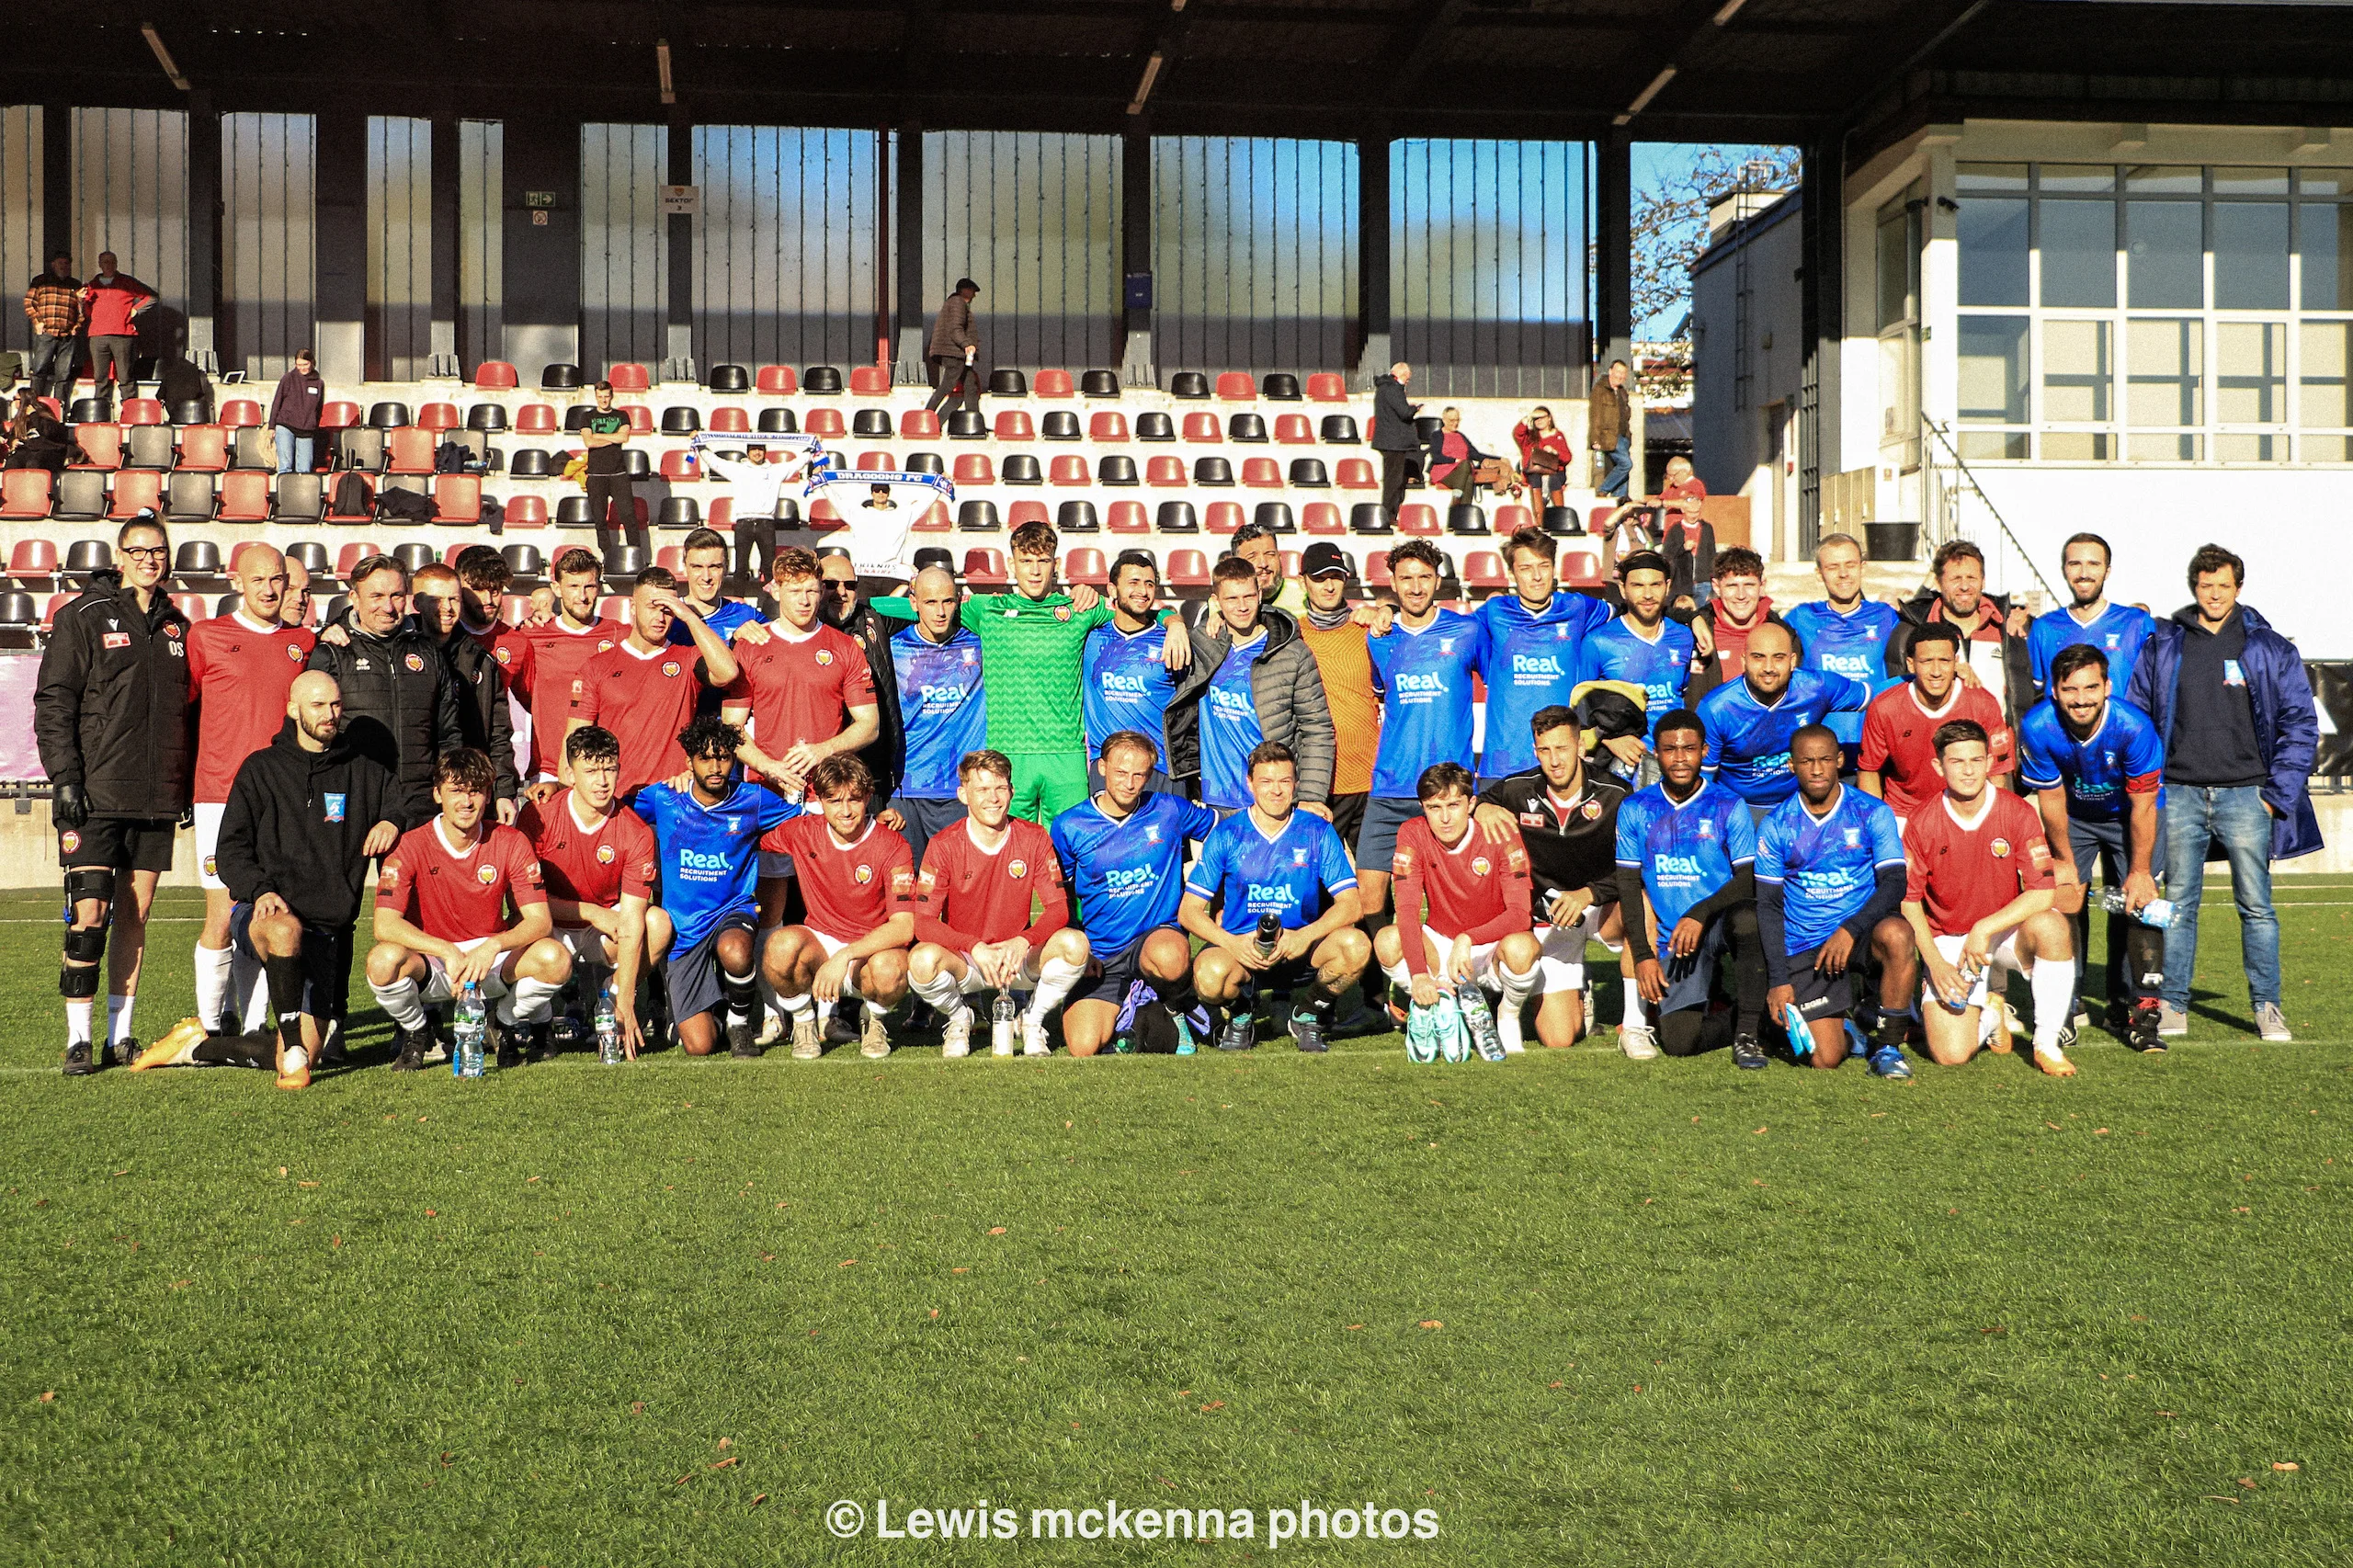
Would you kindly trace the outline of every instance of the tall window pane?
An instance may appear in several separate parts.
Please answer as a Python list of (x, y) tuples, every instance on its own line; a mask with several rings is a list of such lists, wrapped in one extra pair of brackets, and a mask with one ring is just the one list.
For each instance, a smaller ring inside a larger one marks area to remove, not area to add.
[(2040, 205), (2041, 304), (2065, 308), (2109, 308), (2115, 304), (2116, 249), (2114, 202), (2045, 199)]
[(2197, 308), (2204, 305), (2201, 205), (2195, 202), (2127, 202), (2129, 303), (2135, 308)]
[(2353, 369), (2353, 322), (2304, 323), (2300, 333), (2301, 363), (2298, 421), (2306, 427), (2353, 427), (2353, 379), (2348, 379), (2348, 369)]
[(2029, 319), (2022, 316), (1963, 316), (1959, 322), (1960, 340), (1958, 355), (1958, 415), (1963, 422), (2020, 424), (2028, 419)]
[(2305, 310), (2353, 310), (2353, 204), (2304, 203), (2299, 212), (2299, 247), (2302, 257), (2302, 305)]
[(2105, 423), (2112, 417), (2112, 352), (2111, 324), (2106, 321), (2051, 321), (2043, 327), (2043, 419), (2054, 423)]
[(2289, 210), (2285, 202), (2222, 202), (2213, 207), (2215, 306), (2226, 309), (2286, 309), (2290, 301)]
[(2217, 368), (2216, 407), (2218, 421), (2224, 424), (2279, 424), (2286, 419), (2286, 323), (2222, 322), (2216, 328)]
[[(2203, 425), (2203, 348), (2201, 319), (2136, 319), (2126, 325), (2127, 417), (2132, 426), (2151, 427), (2192, 427)], [(2198, 437), (2134, 433), (2128, 444), (2128, 456), (2138, 460), (2195, 460), (2200, 453)]]
[(1958, 222), (1960, 304), (1967, 305), (2023, 305), (2029, 303), (2029, 202), (2024, 199), (1971, 198), (1963, 200)]

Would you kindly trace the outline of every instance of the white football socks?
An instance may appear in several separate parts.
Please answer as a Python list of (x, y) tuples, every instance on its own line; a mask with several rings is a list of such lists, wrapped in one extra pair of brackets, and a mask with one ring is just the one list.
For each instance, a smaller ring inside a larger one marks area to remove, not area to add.
[(1040, 964), (1040, 975), (1025, 1015), (1025, 1021), (1030, 1028), (1041, 1028), (1053, 1007), (1060, 1004), (1085, 972), (1085, 965), (1049, 956)]
[(370, 983), (370, 989), (380, 1005), (399, 1028), (412, 1034), (422, 1032), (426, 1026), (426, 1015), (417, 983), (404, 977), (388, 985)]
[(233, 948), (210, 949), (199, 943), (193, 948), (195, 1014), (209, 1031), (222, 1024), (231, 990), (236, 957)]
[(69, 999), (64, 1004), (68, 1035), (68, 1044), (86, 1044), (92, 1042), (93, 1002), (88, 999)]
[(518, 1025), (535, 1026), (550, 1018), (553, 1000), (563, 991), (563, 984), (518, 975), (513, 985), (511, 1007), (513, 1021)]
[(117, 995), (110, 994), (108, 999), (109, 1040), (112, 1045), (121, 1046), (131, 1040), (136, 993)]
[(2061, 1028), (2069, 1021), (2075, 983), (2073, 960), (2037, 960), (2028, 979), (2034, 1004), (2033, 1043), (2037, 1051), (2058, 1051)]

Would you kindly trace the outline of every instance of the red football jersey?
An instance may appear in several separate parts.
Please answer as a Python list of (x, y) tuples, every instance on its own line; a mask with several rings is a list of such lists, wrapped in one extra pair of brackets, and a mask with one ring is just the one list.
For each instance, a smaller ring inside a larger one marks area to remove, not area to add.
[(546, 625), (525, 629), (522, 635), (528, 649), (529, 667), (521, 680), (514, 677), (510, 660), (510, 688), (520, 694), (532, 715), (530, 770), (533, 778), (556, 778), (572, 701), (589, 660), (620, 643), (628, 630), (616, 621), (601, 619), (586, 629), (574, 630), (560, 619)]
[(1972, 826), (1960, 821), (1949, 800), (1940, 796), (1909, 817), (1904, 835), (1907, 869), (1906, 900), (1922, 903), (1933, 933), (1963, 936), (1978, 921), (2006, 906), (2023, 892), (2053, 886), (2052, 858), (2041, 818), (2035, 807), (2010, 791), (1989, 784), (1983, 798), (1992, 802)]
[[(916, 937), (964, 954), (975, 946), (1024, 936), (1034, 947), (1068, 923), (1067, 890), (1048, 831), (1025, 819), (1008, 818), (1006, 835), (993, 852), (975, 845), (969, 818), (931, 838), (921, 870), (900, 902), (915, 915)], [(1042, 906), (1035, 922), (1029, 918), (1033, 894)]]
[(613, 910), (624, 895), (652, 899), (657, 878), (657, 846), (650, 827), (631, 811), (617, 807), (594, 830), (582, 826), (573, 795), (568, 790), (541, 805), (526, 801), (517, 813), (515, 827), (529, 840), (540, 861), (548, 895)]
[(290, 685), (303, 670), (317, 639), (309, 630), (276, 626), (256, 631), (239, 612), (197, 623), (187, 635), (189, 687), (197, 711), (197, 750), (193, 800), (199, 802), (225, 802), (240, 766), (254, 753), (269, 745), (286, 721)]
[(894, 915), (894, 902), (911, 892), (915, 878), (912, 852), (903, 835), (870, 822), (859, 837), (845, 846), (835, 836), (821, 812), (812, 812), (785, 822), (763, 838), (761, 846), (790, 855), (807, 909), (807, 926), (837, 940), (855, 940), (869, 934)]
[(1991, 778), (2006, 777), (2014, 766), (2014, 740), (1998, 699), (1984, 687), (1972, 687), (1957, 682), (1942, 708), (1931, 710), (1921, 702), (1914, 684), (1908, 680), (1881, 692), (1867, 708), (1858, 759), (1859, 769), (1881, 773), (1884, 801), (1897, 815), (1907, 819), (1943, 794), (1944, 785), (1935, 768), (1934, 733), (1943, 723), (1964, 719), (1976, 722), (1988, 731)]
[(823, 622), (797, 641), (780, 622), (769, 623), (767, 642), (757, 644), (740, 640), (731, 645), (739, 668), (737, 678), (727, 687), (722, 703), (728, 708), (749, 707), (749, 736), (769, 756), (782, 756), (793, 744), (831, 739), (846, 727), (848, 708), (875, 705), (877, 699), (864, 649), (845, 632)]
[[(1490, 843), (1475, 823), (1468, 825), (1463, 838), (1451, 847), (1440, 845), (1426, 817), (1416, 817), (1399, 828), (1392, 868), (1399, 924), (1406, 932), (1424, 923), (1448, 937), (1467, 935), (1480, 946), (1532, 927), (1532, 892), (1529, 858), (1517, 829), (1503, 844)], [(1408, 938), (1403, 944), (1409, 974), (1427, 973), (1427, 943)], [(1427, 897), (1427, 914), (1415, 921)]]
[(597, 724), (613, 733), (620, 742), (619, 790), (624, 797), (647, 784), (667, 778), (686, 770), (687, 762), (677, 738), (693, 718), (704, 683), (701, 662), (691, 650), (665, 644), (645, 653), (625, 640), (589, 660), (573, 687), (568, 717)]
[(394, 909), (427, 935), (456, 944), (498, 935), (510, 928), (509, 901), (518, 914), (522, 906), (546, 903), (540, 867), (526, 836), (511, 826), (492, 824), (485, 837), (460, 854), (450, 851), (438, 817), (405, 834), (381, 863), (376, 907)]
[(529, 690), (531, 667), (531, 642), (527, 632), (496, 619), (486, 628), (463, 627), (468, 635), (501, 665), (510, 689)]

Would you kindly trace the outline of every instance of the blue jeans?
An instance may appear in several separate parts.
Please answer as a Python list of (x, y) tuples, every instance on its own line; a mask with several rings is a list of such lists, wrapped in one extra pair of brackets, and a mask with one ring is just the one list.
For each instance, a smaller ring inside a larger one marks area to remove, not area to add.
[(311, 472), (314, 464), (314, 435), (299, 433), (288, 426), (277, 426), (274, 429), (278, 472)]
[(1621, 500), (1626, 499), (1631, 471), (1631, 435), (1622, 435), (1608, 456), (1608, 465), (1600, 487), (1602, 493)]
[(80, 340), (74, 336), (58, 337), (36, 334), (27, 375), (37, 396), (55, 395), (62, 401), (70, 398), (75, 364), (80, 356)]
[(2281, 1002), (2279, 926), (2272, 904), (2269, 861), (2273, 823), (2256, 786), (2217, 788), (2167, 784), (2163, 824), (2168, 896), (2175, 905), (2175, 920), (2165, 932), (2162, 1000), (2172, 1007), (2187, 1010), (2197, 954), (2199, 910), (2209, 837), (2221, 840), (2230, 867), (2234, 903), (2242, 923), (2242, 956), (2254, 1005)]

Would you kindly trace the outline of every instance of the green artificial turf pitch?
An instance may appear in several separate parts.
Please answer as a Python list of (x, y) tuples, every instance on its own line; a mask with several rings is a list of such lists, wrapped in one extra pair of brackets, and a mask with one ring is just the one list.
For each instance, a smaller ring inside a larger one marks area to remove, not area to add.
[[(1251, 1056), (945, 1062), (926, 1048), (884, 1062), (564, 1061), (474, 1082), (357, 1070), (292, 1096), (233, 1070), (59, 1077), (52, 894), (0, 895), (6, 1174), (0, 1184), (0, 1561), (65, 1564), (1416, 1562), (1450, 1564), (2340, 1563), (2349, 1551), (2347, 1000), (2353, 880), (2282, 882), (2291, 1046), (2259, 1046), (2245, 1030), (2234, 916), (2211, 892), (2196, 1032), (2167, 1057), (2142, 1059), (2097, 1033), (2063, 1084), (1999, 1057), (1893, 1085), (1864, 1074), (1624, 1060), (1605, 1040), (1497, 1065), (1413, 1068), (1391, 1036), (1306, 1059), (1277, 1041)], [(871, 1517), (988, 1501), (1029, 1531), (1032, 1508), (1250, 1510), (1249, 1540), (876, 1540)], [(1270, 1509), (1431, 1509), (1436, 1540), (1267, 1541)], [(194, 898), (165, 897), (139, 1025), (150, 1036), (185, 1011)], [(841, 1542), (824, 1522), (836, 1499), (866, 1509), (866, 1533)]]

